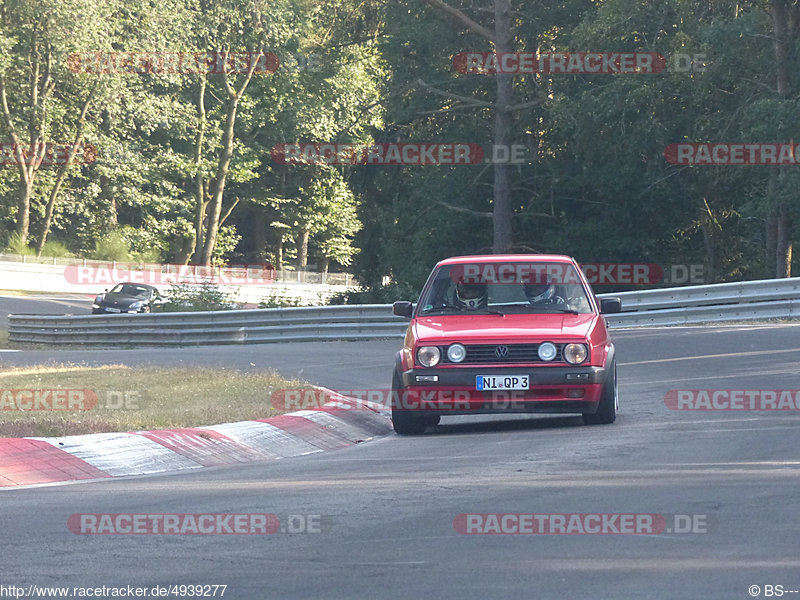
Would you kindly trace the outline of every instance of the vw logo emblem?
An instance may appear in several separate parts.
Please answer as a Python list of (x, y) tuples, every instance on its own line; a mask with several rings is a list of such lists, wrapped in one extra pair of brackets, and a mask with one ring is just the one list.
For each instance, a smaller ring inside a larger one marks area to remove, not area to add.
[(503, 358), (507, 357), (509, 351), (508, 347), (504, 345), (500, 345), (495, 348), (495, 354), (497, 358)]

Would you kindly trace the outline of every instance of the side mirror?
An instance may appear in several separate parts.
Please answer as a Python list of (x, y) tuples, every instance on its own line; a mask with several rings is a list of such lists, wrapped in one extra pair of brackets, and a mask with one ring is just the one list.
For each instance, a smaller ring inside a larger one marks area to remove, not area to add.
[(600, 300), (601, 309), (601, 313), (605, 314), (618, 313), (622, 311), (621, 300), (618, 298), (605, 298)]
[(411, 318), (413, 311), (413, 303), (406, 301), (398, 301), (393, 303), (393, 315), (409, 318)]

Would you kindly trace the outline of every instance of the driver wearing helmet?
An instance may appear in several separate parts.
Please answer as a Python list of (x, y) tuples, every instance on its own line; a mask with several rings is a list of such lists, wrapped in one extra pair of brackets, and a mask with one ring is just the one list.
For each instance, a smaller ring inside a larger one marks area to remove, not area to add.
[(530, 304), (562, 304), (566, 302), (557, 294), (555, 285), (552, 281), (548, 280), (544, 282), (528, 282), (523, 285), (525, 296)]
[(465, 283), (462, 279), (458, 281), (455, 292), (457, 303), (460, 307), (471, 310), (478, 310), (486, 307), (488, 303), (488, 291), (486, 283)]

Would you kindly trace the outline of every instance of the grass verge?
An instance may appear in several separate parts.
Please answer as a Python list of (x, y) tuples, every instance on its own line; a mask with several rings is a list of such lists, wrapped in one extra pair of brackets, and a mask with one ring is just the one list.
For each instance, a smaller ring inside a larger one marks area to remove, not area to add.
[[(0, 437), (57, 436), (91, 433), (199, 426), (269, 417), (285, 412), (271, 407), (271, 393), (279, 388), (310, 388), (307, 382), (286, 379), (271, 371), (245, 372), (229, 369), (144, 367), (132, 368), (121, 365), (94, 367), (75, 365), (45, 365), (0, 371)], [(98, 399), (96, 406), (90, 407), (91, 394), (85, 393), (85, 410), (57, 410), (19, 410), (17, 390), (92, 390)]]

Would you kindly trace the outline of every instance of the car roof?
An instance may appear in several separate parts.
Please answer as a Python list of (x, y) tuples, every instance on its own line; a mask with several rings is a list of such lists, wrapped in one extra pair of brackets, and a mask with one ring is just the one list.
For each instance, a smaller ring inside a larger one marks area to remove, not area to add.
[(493, 254), (489, 255), (483, 255), (461, 256), (451, 257), (440, 261), (437, 265), (446, 265), (472, 263), (478, 262), (483, 263), (522, 262), (549, 262), (572, 263), (573, 259), (566, 255), (542, 254)]
[(156, 289), (154, 286), (146, 284), (135, 282), (125, 281), (127, 282), (121, 282), (114, 285), (130, 285), (145, 288), (154, 290)]

